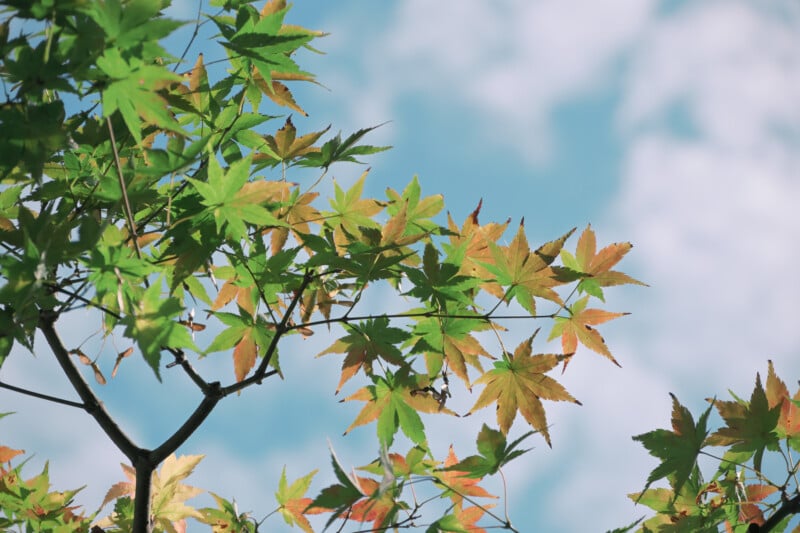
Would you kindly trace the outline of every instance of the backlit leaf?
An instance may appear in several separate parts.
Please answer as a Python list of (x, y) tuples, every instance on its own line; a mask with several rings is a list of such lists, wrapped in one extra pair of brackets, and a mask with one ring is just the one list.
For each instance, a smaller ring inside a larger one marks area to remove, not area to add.
[(503, 435), (507, 434), (518, 411), (533, 428), (542, 434), (548, 444), (551, 445), (547, 422), (541, 399), (556, 401), (568, 401), (581, 404), (570, 395), (563, 386), (544, 374), (557, 365), (562, 358), (554, 354), (540, 354), (532, 355), (532, 336), (517, 347), (513, 356), (504, 353), (503, 359), (495, 363), (495, 368), (489, 371), (477, 380), (476, 384), (482, 383), (486, 385), (477, 401), (470, 411), (472, 413), (492, 403), (497, 403), (497, 420)]

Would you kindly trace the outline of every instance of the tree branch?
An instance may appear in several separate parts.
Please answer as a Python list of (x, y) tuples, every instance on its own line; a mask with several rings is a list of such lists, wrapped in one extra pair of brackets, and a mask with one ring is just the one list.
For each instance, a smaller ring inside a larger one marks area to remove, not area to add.
[(185, 356), (184, 352), (182, 350), (173, 348), (164, 348), (174, 356), (175, 361), (166, 365), (166, 368), (170, 368), (174, 366), (180, 365), (193, 382), (197, 385), (205, 396), (216, 394), (216, 389), (199, 375)]
[(68, 352), (54, 328), (54, 324), (59, 315), (50, 310), (41, 310), (38, 325), (66, 376), (83, 402), (83, 407), (96, 421), (101, 428), (122, 453), (135, 465), (146, 451), (136, 446), (133, 442), (121, 429), (105, 409), (74, 364)]
[(4, 388), (16, 392), (49, 401), (83, 409), (85, 410), (86, 406), (81, 403), (68, 400), (45, 394), (32, 391), (1, 382), (0, 383), (0, 388)]
[(771, 515), (760, 527), (751, 525), (750, 529), (757, 533), (767, 533), (771, 531), (780, 524), (780, 522), (788, 516), (800, 513), (800, 494), (796, 494), (793, 498), (783, 501), (783, 503), (776, 512)]

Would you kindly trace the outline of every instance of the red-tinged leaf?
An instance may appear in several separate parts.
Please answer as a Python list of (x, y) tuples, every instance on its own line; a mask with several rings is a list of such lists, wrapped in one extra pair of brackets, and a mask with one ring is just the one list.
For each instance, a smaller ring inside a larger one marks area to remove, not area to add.
[(515, 237), (507, 247), (500, 247), (492, 242), (488, 243), (492, 258), (491, 262), (478, 262), (484, 269), (477, 272), (482, 277), (495, 280), (482, 286), (488, 292), (499, 298), (515, 298), (530, 314), (535, 314), (535, 297), (542, 298), (561, 304), (561, 297), (551, 288), (563, 284), (549, 265), (554, 261), (567, 238), (571, 235), (574, 229), (558, 239), (545, 244), (535, 251), (530, 249), (522, 222)]
[(133, 496), (135, 493), (135, 483), (131, 482), (119, 482), (115, 484), (108, 490), (100, 507), (102, 508), (107, 504), (123, 496)]
[(19, 455), (24, 453), (24, 450), (20, 450), (12, 449), (6, 446), (0, 446), (0, 463), (4, 463), (8, 462), (15, 457)]
[(346, 324), (348, 334), (333, 343), (330, 347), (318, 354), (318, 356), (334, 353), (347, 353), (342, 365), (342, 371), (336, 394), (340, 391), (343, 385), (359, 371), (363, 368), (365, 374), (372, 375), (373, 364), (379, 357), (392, 364), (401, 365), (404, 361), (402, 353), (398, 348), (408, 337), (408, 333), (400, 328), (391, 327), (387, 317), (379, 317), (363, 321), (358, 324)]
[(384, 396), (382, 399), (377, 397), (374, 386), (361, 388), (353, 394), (341, 400), (343, 402), (355, 400), (363, 401), (367, 402), (351, 425), (345, 431), (345, 435), (355, 428), (367, 424), (376, 420), (391, 400), (390, 396)]
[(742, 523), (751, 524), (763, 525), (765, 521), (763, 513), (758, 504), (760, 502), (772, 494), (778, 491), (777, 487), (771, 485), (757, 484), (745, 486), (746, 501), (741, 503), (739, 518)]
[(239, 288), (234, 284), (234, 280), (228, 280), (223, 284), (218, 293), (217, 297), (212, 305), (211, 309), (217, 311), (232, 301), (238, 294)]
[(391, 491), (380, 492), (380, 484), (374, 479), (356, 476), (356, 479), (361, 490), (366, 497), (361, 499), (355, 503), (347, 514), (347, 519), (362, 522), (372, 522), (372, 528), (377, 531), (381, 530), (390, 524), (392, 519), (400, 509), (405, 506), (395, 500)]
[(507, 434), (518, 411), (532, 427), (543, 435), (548, 445), (551, 445), (544, 408), (540, 400), (567, 401), (580, 404), (575, 398), (570, 395), (562, 385), (544, 374), (557, 365), (563, 358), (553, 354), (540, 354), (532, 355), (532, 336), (517, 347), (513, 356), (504, 355), (503, 360), (495, 363), (495, 368), (477, 379), (476, 384), (482, 383), (486, 386), (470, 412), (474, 412), (493, 403), (497, 402), (497, 420), (503, 435)]
[[(561, 336), (563, 353), (568, 356), (575, 353), (578, 341), (588, 348), (610, 359), (615, 365), (620, 366), (607, 347), (603, 338), (597, 330), (591, 327), (628, 314), (629, 313), (615, 313), (597, 309), (585, 309), (589, 297), (587, 294), (570, 307), (570, 317), (557, 317), (548, 340)], [(565, 359), (564, 369), (570, 360)]]
[(477, 525), (478, 522), (489, 509), (495, 507), (495, 504), (491, 504), (483, 505), (482, 507), (474, 506), (463, 508), (463, 502), (457, 502), (454, 506), (454, 514), (462, 528), (463, 528), (470, 533), (488, 533), (485, 529)]
[[(449, 496), (454, 503), (462, 503), (465, 496), (470, 497), (497, 498), (478, 485), (481, 479), (466, 477), (467, 472), (463, 472), (455, 470), (444, 470), (434, 474), (449, 490), (442, 496)], [(451, 444), (448, 455), (444, 463), (444, 468), (455, 466), (459, 461)]]
[(575, 258), (579, 271), (590, 276), (600, 287), (624, 284), (630, 284), (647, 285), (624, 274), (609, 270), (614, 266), (628, 253), (632, 247), (631, 243), (617, 243), (609, 245), (596, 253), (596, 240), (594, 232), (589, 224), (580, 237), (577, 245)]
[[(780, 413), (776, 433), (781, 438), (788, 438), (796, 445), (800, 444), (800, 408), (794, 403), (784, 382), (775, 373), (772, 361), (769, 361), (769, 366), (766, 384), (765, 393), (769, 408), (772, 409), (777, 406), (780, 406)], [(800, 400), (800, 389), (794, 398)]]
[(760, 472), (762, 460), (765, 449), (775, 449), (778, 445), (778, 437), (776, 431), (781, 411), (780, 406), (770, 407), (759, 376), (757, 373), (756, 383), (749, 402), (741, 401), (726, 401), (714, 400), (713, 404), (727, 425), (718, 430), (708, 438), (708, 444), (718, 446), (731, 446), (730, 451), (735, 453), (742, 452), (748, 458), (752, 456), (754, 469)]
[(238, 383), (244, 380), (250, 370), (254, 367), (257, 356), (257, 346), (248, 331), (237, 344), (233, 353), (235, 375)]
[(481, 226), (478, 221), (478, 217), (482, 204), (482, 200), (473, 212), (468, 216), (460, 230), (448, 214), (448, 228), (451, 232), (450, 241), (451, 250), (448, 255), (452, 263), (461, 265), (459, 272), (466, 275), (480, 277), (479, 273), (483, 272), (481, 264), (492, 263), (492, 255), (488, 244), (498, 242), (510, 222), (510, 218), (503, 224), (491, 223)]
[(291, 485), (287, 484), (285, 466), (279, 482), (279, 487), (275, 495), (277, 501), (280, 506), (279, 511), (288, 525), (292, 526), (297, 525), (306, 533), (313, 533), (313, 529), (305, 515), (307, 513), (311, 514), (321, 512), (324, 510), (308, 509), (312, 502), (311, 498), (304, 497), (313, 477), (318, 472), (316, 470), (296, 480)]

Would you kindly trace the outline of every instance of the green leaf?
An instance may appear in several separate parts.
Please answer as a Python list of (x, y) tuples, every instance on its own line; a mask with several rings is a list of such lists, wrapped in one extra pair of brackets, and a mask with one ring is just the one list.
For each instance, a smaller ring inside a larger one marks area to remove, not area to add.
[(672, 431), (660, 429), (632, 437), (635, 440), (641, 442), (651, 455), (662, 461), (649, 475), (643, 493), (657, 480), (669, 477), (675, 493), (678, 493), (697, 467), (697, 457), (706, 444), (706, 437), (708, 436), (707, 421), (711, 410), (711, 406), (703, 412), (696, 424), (689, 410), (680, 403), (675, 395), (671, 394), (673, 402), (672, 421)]
[(715, 400), (713, 404), (726, 423), (726, 427), (719, 429), (709, 437), (707, 444), (717, 446), (731, 446), (730, 451), (733, 453), (744, 452), (743, 458), (753, 457), (753, 464), (757, 472), (761, 472), (763, 456), (765, 449), (778, 450), (779, 439), (776, 432), (781, 411), (780, 404), (770, 408), (758, 373), (756, 383), (749, 402), (741, 401), (723, 401)]
[(337, 519), (339, 515), (351, 506), (363, 496), (360, 490), (346, 474), (331, 447), (331, 460), (334, 472), (339, 483), (325, 487), (306, 509), (315, 508), (329, 509), (333, 510), (333, 514), (326, 523), (325, 530)]
[(373, 364), (379, 357), (392, 364), (399, 365), (403, 363), (403, 356), (398, 346), (409, 338), (409, 334), (404, 330), (389, 326), (390, 322), (387, 317), (379, 317), (354, 324), (345, 324), (345, 328), (348, 334), (336, 341), (326, 349), (318, 354), (318, 356), (334, 353), (347, 353), (347, 357), (343, 360), (341, 377), (336, 392), (340, 391), (343, 385), (359, 371), (363, 368), (366, 375), (371, 375), (373, 371)]
[(162, 284), (160, 277), (144, 292), (130, 314), (124, 317), (121, 322), (125, 326), (124, 335), (137, 343), (145, 359), (151, 367), (160, 381), (160, 352), (166, 348), (187, 348), (200, 352), (187, 329), (174, 320), (186, 311), (178, 299), (164, 295), (161, 288)]
[(381, 126), (383, 124), (376, 126), (359, 130), (349, 136), (343, 142), (340, 134), (323, 144), (319, 152), (310, 153), (302, 158), (297, 164), (304, 166), (327, 168), (335, 162), (353, 162), (360, 163), (356, 157), (359, 156), (375, 154), (390, 149), (390, 146), (357, 145), (356, 143), (369, 132)]

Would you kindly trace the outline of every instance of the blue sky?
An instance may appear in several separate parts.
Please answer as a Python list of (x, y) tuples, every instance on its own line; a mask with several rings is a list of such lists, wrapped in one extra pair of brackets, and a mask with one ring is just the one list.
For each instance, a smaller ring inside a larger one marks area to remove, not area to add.
[[(297, 96), (311, 116), (294, 120), (300, 130), (331, 125), (346, 132), (388, 121), (370, 140), (395, 149), (370, 158), (369, 192), (377, 196), (388, 186), (399, 190), (417, 173), (426, 194), (441, 193), (459, 223), (483, 199), (482, 221), (524, 218), (530, 242), (543, 242), (591, 222), (601, 243), (632, 241), (635, 247), (621, 268), (652, 286), (609, 291), (609, 308), (633, 313), (602, 330), (623, 369), (588, 351), (579, 352), (562, 381), (584, 406), (553, 405), (549, 411), (553, 449), (541, 441), (509, 471), (511, 516), (521, 531), (601, 531), (629, 523), (648, 512), (631, 504), (624, 495), (641, 489), (654, 463), (630, 436), (669, 424), (669, 391), (697, 410), (705, 398), (732, 390), (749, 395), (756, 372), (766, 373), (768, 358), (788, 384), (800, 377), (800, 331), (794, 306), (800, 291), (796, 270), (800, 260), (800, 102), (800, 7), (794, 2), (609, 0), (387, 1), (348, 0), (317, 2), (297, 0), (288, 21), (332, 33), (317, 44), (325, 56), (306, 55), (299, 61), (325, 85), (297, 88)], [(334, 402), (340, 362), (336, 356), (313, 357), (333, 341), (320, 333), (281, 352), (287, 377), (225, 401), (181, 452), (206, 454), (191, 482), (236, 500), (260, 517), (273, 508), (272, 496), (283, 464), (292, 478), (319, 467), (316, 489), (331, 481), (326, 443), (329, 437), (344, 465), (360, 465), (373, 456), (372, 426), (340, 438), (358, 407)], [(34, 464), (51, 459), (51, 477), (61, 489), (89, 482), (82, 501), (92, 510), (112, 483), (121, 479), (121, 459), (85, 413), (0, 391), (2, 411), (18, 411), (0, 425), (3, 442), (37, 453)], [(103, 393), (111, 411), (144, 445), (156, 445), (196, 405), (197, 395), (181, 377), (165, 371), (165, 386), (158, 388), (145, 364), (132, 362)], [(41, 342), (35, 359), (19, 352), (3, 366), (3, 381), (72, 397)], [(432, 444), (443, 446), (456, 439), (467, 454), (482, 418), (476, 416), (465, 429), (452, 420), (427, 419)], [(203, 361), (203, 370), (232, 377), (231, 362), (220, 354)], [(75, 316), (63, 335), (78, 343), (89, 333), (84, 318)], [(174, 0), (172, 17), (190, 19), (197, 8), (194, 0)], [(363, 168), (339, 165), (331, 174), (343, 184), (356, 180)], [(465, 412), (475, 400), (461, 390), (453, 403)], [(267, 530), (280, 531), (284, 524), (273, 517)]]

